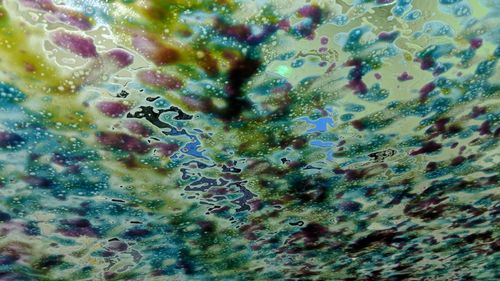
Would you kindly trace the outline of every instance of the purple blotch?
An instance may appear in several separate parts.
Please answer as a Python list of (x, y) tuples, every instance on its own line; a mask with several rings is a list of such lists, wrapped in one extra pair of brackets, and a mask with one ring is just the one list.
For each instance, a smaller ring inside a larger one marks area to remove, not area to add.
[(92, 39), (83, 37), (79, 35), (58, 31), (52, 34), (52, 39), (54, 43), (58, 46), (68, 50), (73, 53), (82, 57), (85, 58), (97, 57), (98, 55), (97, 51)]

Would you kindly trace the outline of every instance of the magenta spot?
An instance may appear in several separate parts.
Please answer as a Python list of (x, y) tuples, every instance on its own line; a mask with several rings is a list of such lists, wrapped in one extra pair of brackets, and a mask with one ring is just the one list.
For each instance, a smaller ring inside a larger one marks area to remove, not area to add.
[(47, 12), (49, 13), (51, 18), (56, 19), (62, 22), (67, 24), (78, 28), (82, 30), (87, 30), (91, 29), (92, 25), (88, 19), (85, 16), (78, 12), (66, 9), (60, 8), (54, 4), (51, 0), (20, 0), (21, 4), (27, 7)]
[(303, 17), (307, 17), (311, 19), (315, 24), (319, 23), (321, 21), (322, 13), (321, 9), (317, 6), (313, 5), (309, 5), (303, 7), (298, 10), (298, 14)]
[(475, 38), (471, 40), (470, 43), (471, 48), (476, 49), (480, 48), (481, 47), (483, 42), (481, 38)]
[(314, 32), (312, 32), (305, 37), (306, 39), (311, 41), (315, 39), (316, 36)]
[(435, 84), (432, 82), (430, 82), (422, 87), (419, 92), (420, 93), (420, 97), (421, 101), (425, 101), (426, 100), (428, 95), (431, 91), (435, 89)]
[(97, 141), (102, 144), (115, 148), (130, 152), (135, 152), (141, 154), (147, 153), (150, 149), (148, 145), (136, 138), (129, 135), (122, 133), (106, 132), (102, 132), (97, 134)]
[(278, 24), (278, 28), (283, 30), (285, 31), (289, 31), (289, 30), (291, 26), (289, 20), (285, 19), (283, 20), (281, 20)]
[(139, 78), (142, 82), (152, 86), (158, 87), (162, 87), (167, 89), (172, 90), (180, 89), (183, 85), (182, 81), (177, 78), (173, 76), (161, 73), (151, 70), (147, 70), (141, 72), (138, 74)]
[(349, 82), (347, 86), (351, 89), (357, 94), (364, 94), (366, 93), (368, 89), (365, 83), (360, 79), (354, 79), (350, 81)]
[(378, 38), (382, 41), (391, 42), (395, 40), (399, 35), (399, 32), (381, 32), (378, 36)]
[(55, 6), (51, 0), (20, 0), (21, 4), (27, 7), (28, 7), (40, 10), (49, 11), (56, 11), (57, 7)]
[(180, 55), (176, 49), (163, 45), (162, 43), (154, 38), (146, 36), (138, 35), (134, 35), (132, 39), (132, 43), (135, 49), (136, 49), (144, 56), (151, 61), (157, 65), (165, 65), (173, 63), (177, 61), (180, 57)]
[(152, 147), (157, 148), (159, 153), (163, 156), (169, 156), (176, 152), (179, 148), (180, 147), (176, 144), (157, 143), (153, 143)]
[(328, 37), (321, 37), (320, 42), (322, 45), (326, 45), (327, 44), (329, 40)]
[(96, 48), (91, 38), (85, 38), (79, 35), (72, 34), (64, 32), (59, 31), (52, 34), (52, 39), (55, 44), (71, 52), (84, 58), (97, 57), (97, 53)]
[(114, 49), (105, 54), (107, 57), (111, 59), (116, 63), (118, 67), (123, 68), (128, 66), (132, 64), (134, 60), (134, 56), (127, 52), (121, 49)]
[(143, 136), (143, 137), (147, 137), (151, 135), (152, 131), (151, 129), (145, 126), (139, 122), (134, 120), (126, 120), (124, 126), (132, 133)]
[(103, 101), (104, 102), (99, 102), (97, 105), (98, 110), (107, 116), (115, 118), (115, 117), (119, 117), (129, 110), (129, 106), (119, 102), (115, 102)]
[(326, 72), (324, 73), (329, 73), (336, 67), (336, 63), (332, 63), (328, 68)]
[(401, 73), (397, 78), (397, 80), (402, 82), (403, 81), (413, 80), (411, 79), (415, 78), (407, 73), (409, 72), (404, 71), (406, 72)]
[(489, 121), (487, 120), (488, 121), (484, 121), (481, 125), (479, 129), (480, 135), (482, 135), (491, 134), (491, 130), (489, 129), (491, 129)]
[(379, 73), (375, 73), (374, 76), (377, 80), (380, 80), (382, 77), (383, 76)]
[(435, 63), (434, 59), (430, 56), (427, 56), (421, 59), (417, 59), (415, 60), (420, 62), (420, 67), (422, 70), (426, 70), (429, 69), (435, 65)]
[(62, 22), (66, 23), (70, 25), (78, 28), (82, 30), (87, 30), (91, 29), (92, 25), (83, 15), (75, 13), (71, 11), (69, 11), (59, 10), (56, 14), (58, 19)]

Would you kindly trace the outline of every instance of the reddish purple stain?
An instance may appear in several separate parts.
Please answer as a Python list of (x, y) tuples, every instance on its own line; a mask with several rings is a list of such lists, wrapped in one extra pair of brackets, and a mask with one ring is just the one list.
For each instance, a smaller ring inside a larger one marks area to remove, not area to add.
[(412, 80), (414, 77), (409, 74), (409, 73), (405, 71), (405, 72), (402, 73), (397, 77), (398, 81), (405, 81)]
[(420, 99), (422, 102), (426, 101), (429, 94), (429, 93), (435, 89), (435, 84), (432, 82), (430, 82), (422, 87), (419, 92), (420, 94)]
[(142, 82), (155, 87), (160, 87), (172, 90), (180, 89), (183, 85), (181, 80), (173, 76), (166, 74), (160, 73), (156, 71), (150, 70), (139, 72), (138, 77)]
[(477, 49), (481, 47), (483, 42), (484, 41), (480, 38), (475, 38), (470, 41), (470, 45), (472, 49)]
[(379, 40), (387, 42), (391, 42), (393, 41), (399, 36), (399, 32), (381, 32), (378, 36)]
[(158, 150), (162, 156), (170, 156), (178, 150), (179, 150), (179, 145), (175, 144), (159, 143), (155, 143), (151, 146)]
[(364, 130), (365, 127), (362, 121), (360, 120), (353, 120), (351, 123), (351, 125), (355, 128), (360, 131)]
[(475, 118), (486, 113), (486, 109), (484, 107), (474, 106), (471, 113), (468, 115), (472, 118)]
[(489, 121), (484, 121), (481, 125), (479, 129), (480, 135), (484, 135), (491, 134), (491, 130), (490, 123)]
[(141, 35), (134, 35), (132, 38), (132, 43), (135, 49), (136, 49), (143, 55), (148, 59), (154, 63), (159, 66), (175, 63), (180, 59), (180, 53), (175, 49), (171, 47), (166, 46), (157, 40), (153, 38)]
[(99, 102), (96, 106), (98, 110), (107, 116), (115, 118), (121, 116), (129, 110), (129, 106), (124, 104), (120, 102), (116, 102), (104, 101), (103, 102)]
[(106, 132), (102, 132), (97, 134), (97, 141), (101, 144), (120, 149), (125, 151), (134, 152), (141, 154), (147, 153), (150, 149), (149, 146), (138, 139), (124, 133)]
[(313, 5), (309, 5), (303, 7), (298, 10), (298, 14), (303, 17), (306, 17), (311, 18), (312, 22), (316, 24), (320, 22), (321, 21), (322, 13), (321, 9), (317, 6)]
[(435, 62), (432, 56), (425, 56), (425, 57), (421, 59), (417, 59), (417, 61), (420, 61), (420, 67), (422, 70), (426, 70), (432, 68), (435, 64)]
[(53, 12), (57, 10), (57, 8), (51, 0), (20, 0), (19, 2), (25, 6), (28, 7), (40, 10), (49, 11)]
[(152, 130), (139, 122), (134, 120), (126, 120), (124, 123), (125, 128), (126, 128), (132, 133), (146, 137), (150, 136), (152, 134)]
[(433, 141), (429, 141), (431, 142), (424, 143), (421, 148), (418, 149), (411, 152), (410, 155), (413, 156), (421, 154), (429, 153), (434, 152), (441, 149), (442, 147), (442, 145)]
[(465, 157), (461, 156), (459, 156), (455, 157), (451, 162), (452, 167), (453, 166), (457, 166), (461, 164), (466, 160)]
[(92, 27), (92, 25), (88, 19), (84, 16), (80, 14), (71, 11), (67, 11), (62, 9), (59, 9), (56, 13), (57, 18), (62, 22), (78, 28), (78, 29), (85, 30), (90, 30)]
[(84, 58), (98, 57), (97, 51), (92, 39), (83, 37), (79, 35), (58, 31), (52, 34), (52, 40), (56, 45), (69, 51)]
[(128, 66), (132, 64), (134, 60), (134, 56), (127, 52), (121, 49), (114, 49), (105, 54), (105, 55), (116, 63), (118, 67), (123, 68)]

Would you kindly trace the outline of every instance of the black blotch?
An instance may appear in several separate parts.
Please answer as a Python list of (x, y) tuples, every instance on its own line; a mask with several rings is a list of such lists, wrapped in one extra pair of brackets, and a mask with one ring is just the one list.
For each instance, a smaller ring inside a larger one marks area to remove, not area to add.
[(305, 237), (306, 241), (307, 242), (311, 242), (313, 243), (317, 241), (328, 233), (328, 229), (320, 224), (316, 223), (309, 223), (308, 225), (301, 229), (301, 234)]
[(4, 132), (0, 131), (0, 148), (13, 147), (19, 146), (20, 145), (24, 142), (24, 139), (19, 135), (15, 133)]
[(352, 126), (358, 130), (361, 131), (365, 129), (365, 126), (362, 120), (353, 120), (351, 123)]
[(397, 150), (391, 149), (386, 149), (388, 150), (379, 151), (368, 154), (369, 157), (371, 157), (373, 162), (383, 162), (385, 158), (395, 155), (396, 151)]
[(400, 233), (393, 229), (388, 229), (382, 230), (375, 231), (364, 237), (357, 240), (352, 244), (348, 246), (347, 250), (350, 252), (358, 252), (373, 245), (382, 243), (386, 245), (390, 245)]
[(69, 219), (61, 220), (61, 223), (65, 225), (79, 228), (90, 227), (91, 225), (91, 223), (86, 219), (76, 218), (78, 219)]
[(425, 153), (429, 153), (434, 152), (441, 149), (442, 147), (442, 145), (433, 141), (428, 142), (424, 143), (423, 143), (422, 147), (416, 150), (411, 152), (410, 155), (413, 156)]
[(160, 118), (161, 112), (155, 112), (153, 107), (151, 106), (140, 106), (140, 111), (133, 113), (134, 114), (130, 113), (127, 114), (127, 118), (135, 118), (140, 119), (144, 118), (154, 125), (158, 127), (159, 128), (173, 128), (173, 126), (158, 119)]
[(254, 74), (258, 72), (258, 68), (262, 65), (260, 61), (246, 56), (245, 58), (235, 61), (230, 68), (227, 79), (228, 83), (226, 90), (227, 96), (225, 97), (226, 107), (216, 112), (216, 115), (220, 118), (227, 121), (231, 121), (239, 118), (242, 112), (251, 107), (250, 101), (245, 97), (242, 89), (245, 84)]
[(121, 91), (118, 95), (117, 93), (117, 97), (122, 98), (126, 98), (129, 94), (127, 91), (123, 90), (121, 90)]
[(197, 223), (200, 228), (200, 230), (204, 233), (212, 233), (214, 232), (216, 228), (215, 224), (209, 221), (200, 221)]
[(222, 172), (229, 173), (240, 173), (241, 171), (241, 169), (234, 167), (228, 167), (225, 165), (223, 165), (222, 170)]
[(178, 268), (183, 269), (184, 273), (188, 275), (191, 275), (195, 273), (194, 266), (190, 260), (192, 260), (189, 256), (189, 254), (187, 250), (184, 249), (180, 249), (178, 257), (179, 256), (176, 266)]
[(38, 227), (36, 222), (31, 221), (30, 223), (29, 221), (25, 227), (24, 232), (26, 235), (33, 236), (40, 235), (41, 233), (39, 227)]
[(304, 203), (312, 202), (319, 203), (323, 202), (327, 199), (328, 195), (327, 191), (329, 184), (328, 180), (320, 178), (311, 178), (305, 177), (301, 175), (293, 176), (289, 180), (291, 195), (298, 199)]
[(185, 118), (181, 120), (188, 120), (193, 117), (184, 113), (179, 109), (175, 107), (171, 107), (168, 109), (161, 109), (156, 112), (152, 106), (140, 106), (140, 111), (132, 113), (129, 112), (127, 115), (127, 118), (135, 118), (140, 119), (144, 118), (157, 127), (163, 129), (169, 129), (169, 131), (161, 131), (166, 135), (177, 135), (188, 134), (184, 129), (180, 130), (173, 126), (167, 123), (160, 120), (160, 115), (165, 112), (174, 111), (179, 114), (173, 119), (180, 118)]
[(24, 181), (31, 186), (40, 188), (47, 189), (53, 187), (54, 184), (52, 180), (49, 179), (44, 177), (33, 176), (29, 176), (25, 178)]
[[(3, 266), (14, 264), (20, 257), (19, 255), (15, 254), (3, 254), (3, 252), (1, 256), (0, 254), (0, 265)], [(0, 272), (0, 281), (4, 279), (1, 279), (2, 276)]]
[(147, 96), (146, 101), (151, 102), (152, 102), (160, 98), (160, 96), (155, 96), (157, 97), (148, 97)]
[(464, 238), (464, 241), (469, 244), (472, 243), (473, 243), (477, 240), (487, 241), (492, 239), (492, 231), (487, 231), (483, 233), (474, 233), (469, 235)]
[(138, 238), (142, 238), (150, 235), (151, 233), (150, 231), (146, 229), (137, 228), (135, 229), (131, 229), (127, 231), (124, 233), (124, 237), (133, 239)]
[(185, 113), (180, 108), (173, 106), (170, 107), (170, 108), (162, 110), (163, 112), (172, 111), (177, 113), (177, 116), (174, 117), (175, 120), (191, 120), (193, 116)]
[(40, 259), (36, 264), (36, 268), (41, 269), (49, 269), (55, 266), (60, 265), (63, 261), (63, 255), (51, 255)]
[(426, 166), (426, 172), (430, 172), (435, 171), (438, 167), (437, 163), (435, 162), (429, 162)]
[(296, 222), (290, 222), (289, 224), (293, 226), (298, 226), (296, 225), (300, 226), (303, 226), (304, 224), (304, 222), (302, 221), (298, 221)]
[(7, 222), (11, 220), (11, 218), (10, 214), (0, 211), (0, 222)]
[(466, 159), (466, 158), (462, 156), (458, 156), (456, 157), (451, 161), (451, 165), (453, 166), (457, 166), (463, 163)]

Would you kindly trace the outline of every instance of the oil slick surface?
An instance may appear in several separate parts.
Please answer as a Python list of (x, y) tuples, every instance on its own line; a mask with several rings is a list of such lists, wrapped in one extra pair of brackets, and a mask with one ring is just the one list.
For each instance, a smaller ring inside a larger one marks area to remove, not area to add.
[(0, 280), (472, 280), (498, 280), (499, 237), (500, 83), (500, 2), (496, 0), (259, 0), (113, 0), (6, 0), (0, 1)]

